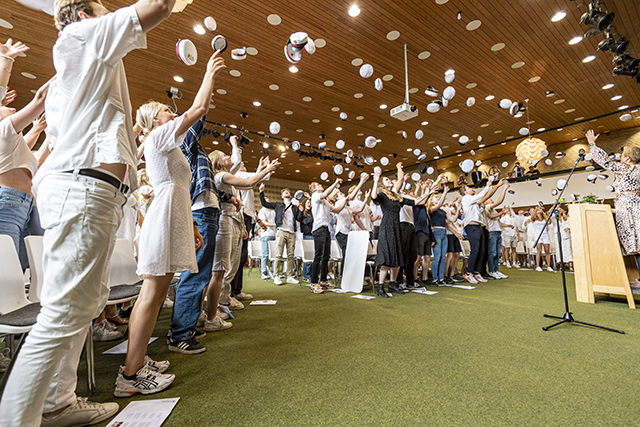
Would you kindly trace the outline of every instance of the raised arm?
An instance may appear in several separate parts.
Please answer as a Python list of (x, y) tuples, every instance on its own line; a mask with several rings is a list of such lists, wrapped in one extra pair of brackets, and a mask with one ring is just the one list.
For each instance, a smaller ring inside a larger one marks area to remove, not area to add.
[(269, 165), (269, 166), (259, 173), (254, 174), (251, 178), (245, 179), (237, 177), (230, 173), (227, 173), (222, 176), (222, 182), (226, 184), (231, 185), (235, 187), (252, 187), (262, 180), (267, 174), (274, 171), (281, 163), (277, 160), (273, 160)]
[(490, 209), (498, 206), (503, 203), (508, 189), (510, 186), (510, 185), (507, 181), (504, 186), (503, 190), (499, 197), (493, 204), (489, 206)]
[(42, 132), (46, 129), (47, 125), (46, 120), (44, 114), (34, 120), (32, 128), (29, 131), (24, 137), (26, 143), (29, 149), (33, 149), (39, 138)]
[(342, 183), (342, 179), (338, 178), (337, 178), (332, 185), (328, 187), (325, 191), (320, 194), (320, 198), (322, 199), (326, 199), (339, 184)]
[[(506, 181), (503, 179), (499, 181), (497, 185), (490, 188), (486, 194), (479, 200), (476, 203), (480, 205), (493, 196), (500, 186), (504, 185)], [(489, 180), (487, 183), (487, 187), (491, 187), (491, 183)]]
[(397, 169), (397, 180), (394, 188), (397, 193), (399, 193), (403, 187), (404, 185), (404, 177), (405, 175), (403, 169), (403, 163), (399, 161), (396, 165)]
[(378, 186), (380, 177), (380, 173), (374, 173), (373, 178), (373, 186), (371, 190), (371, 196), (372, 200), (377, 199), (378, 193)]
[(139, 0), (134, 6), (140, 22), (143, 32), (148, 32), (170, 16), (172, 10), (175, 4), (175, 0)]
[(445, 186), (443, 194), (441, 198), (440, 199), (439, 203), (435, 206), (429, 208), (429, 212), (432, 213), (436, 211), (441, 208), (444, 203), (449, 190), (449, 187)]
[(369, 179), (369, 174), (362, 174), (360, 178), (360, 180), (358, 184), (353, 190), (349, 192), (347, 196), (349, 200), (353, 200), (358, 192), (362, 187), (365, 182)]
[(331, 212), (334, 213), (338, 214), (339, 213), (345, 208), (348, 201), (348, 197), (344, 197), (336, 202), (335, 206), (332, 208)]
[[(20, 42), (13, 43), (12, 39), (9, 38), (5, 44), (0, 44), (0, 87), (5, 88), (8, 86), (15, 58), (20, 54), (28, 50), (28, 47)], [(5, 94), (1, 96), (4, 98)]]
[[(184, 114), (183, 120), (176, 134), (181, 135), (189, 130), (201, 117), (205, 116), (208, 112), (215, 78), (222, 69), (226, 68), (223, 59), (219, 57), (220, 52), (216, 51), (209, 59), (203, 80), (192, 105)], [(141, 2), (146, 0), (140, 0)]]
[(49, 85), (53, 78), (39, 88), (31, 102), (29, 102), (26, 106), (9, 117), (15, 129), (16, 133), (21, 133), (25, 127), (43, 113), (44, 109), (44, 103), (49, 87)]

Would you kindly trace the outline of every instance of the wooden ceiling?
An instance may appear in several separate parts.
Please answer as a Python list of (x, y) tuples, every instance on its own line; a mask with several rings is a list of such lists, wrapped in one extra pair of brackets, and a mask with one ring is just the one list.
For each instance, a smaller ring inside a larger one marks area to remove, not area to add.
[[(630, 77), (612, 77), (612, 53), (595, 52), (601, 36), (587, 38), (572, 46), (567, 41), (589, 29), (578, 22), (588, 6), (569, 0), (532, 0), (454, 1), (364, 0), (311, 0), (295, 6), (290, 1), (247, 1), (243, 2), (196, 0), (181, 13), (176, 14), (148, 34), (148, 49), (132, 52), (125, 59), (133, 109), (150, 99), (170, 102), (165, 91), (177, 86), (184, 96), (176, 102), (179, 112), (188, 108), (199, 86), (214, 35), (223, 34), (230, 44), (225, 56), (227, 68), (216, 80), (215, 88), (227, 94), (216, 93), (209, 120), (268, 134), (271, 121), (280, 122), (281, 130), (277, 137), (317, 146), (326, 134), (327, 148), (337, 151), (335, 143), (339, 138), (347, 142), (345, 148), (357, 151), (369, 134), (381, 140), (375, 148), (362, 151), (376, 159), (396, 153), (387, 169), (399, 160), (410, 166), (418, 161), (408, 149), (421, 148), (430, 160), (437, 155), (433, 147), (440, 146), (448, 157), (437, 161), (440, 168), (457, 164), (461, 159), (455, 154), (479, 148), (478, 136), (482, 136), (488, 148), (476, 152), (479, 160), (513, 153), (520, 137), (518, 130), (530, 122), (531, 130), (564, 128), (543, 133), (540, 137), (550, 144), (565, 142), (581, 136), (589, 127), (610, 131), (640, 125), (640, 112), (629, 122), (620, 122), (618, 107), (640, 105), (640, 86)], [(0, 36), (22, 41), (31, 47), (26, 57), (16, 60), (10, 86), (18, 91), (17, 108), (27, 103), (33, 91), (54, 73), (50, 52), (58, 34), (50, 16), (6, 0), (0, 13), (0, 18), (10, 22), (14, 29), (0, 28)], [(640, 1), (607, 0), (608, 9), (615, 12), (615, 31), (630, 40), (629, 52), (640, 50)], [(287, 149), (278, 177), (306, 181), (317, 179), (324, 170), (331, 174), (332, 163), (300, 156)], [(314, 40), (327, 43), (313, 55), (304, 53), (294, 75), (282, 50), (292, 32), (305, 31)], [(456, 97), (437, 113), (429, 113), (425, 105), (433, 99), (423, 93), (428, 84), (442, 91), (446, 86), (444, 72), (454, 68)], [(403, 43), (408, 43), (410, 103), (419, 108), (419, 117), (403, 122), (389, 116), (389, 111), (404, 101)], [(197, 46), (199, 57), (197, 65), (188, 68), (175, 57), (175, 40), (188, 37)], [(522, 102), (528, 98), (529, 113), (518, 119), (496, 105), (503, 98)], [(192, 28), (207, 16), (216, 18), (218, 30), (198, 36)], [(247, 146), (245, 158), (252, 169), (261, 155), (258, 136), (249, 136), (255, 141)], [(257, 48), (257, 55), (248, 55), (244, 61), (231, 60), (230, 49), (243, 46)], [(373, 66), (373, 76), (367, 80), (359, 76), (358, 59)], [(127, 5), (127, 1), (108, 0), (103, 3), (111, 10)], [(358, 17), (348, 16), (348, 8), (356, 2), (362, 11)], [(374, 90), (374, 78), (386, 76), (383, 91)], [(551, 22), (551, 17), (561, 9), (568, 13), (560, 22)], [(471, 142), (461, 147), (455, 134), (470, 136)], [(271, 25), (266, 18), (275, 13), (282, 19), (279, 25)], [(225, 147), (221, 137), (219, 146), (208, 136), (205, 147)], [(413, 137), (417, 129), (423, 129), (425, 137), (418, 141)], [(480, 20), (479, 29), (467, 30), (467, 24)], [(467, 107), (464, 101), (473, 96), (476, 100), (475, 106)], [(581, 120), (613, 114), (592, 123)], [(581, 62), (587, 55), (597, 55), (591, 63)], [(387, 38), (392, 30), (400, 34), (394, 41)], [(24, 78), (20, 72), (32, 73), (37, 79)], [(185, 78), (183, 83), (174, 82), (175, 74)], [(491, 50), (497, 43), (505, 44), (502, 50)], [(348, 114), (346, 122), (339, 118), (340, 111)], [(601, 88), (610, 82), (616, 85), (609, 90)], [(249, 113), (244, 122), (239, 113)], [(363, 170), (371, 171), (379, 162)], [(623, 96), (613, 102), (613, 95)]]

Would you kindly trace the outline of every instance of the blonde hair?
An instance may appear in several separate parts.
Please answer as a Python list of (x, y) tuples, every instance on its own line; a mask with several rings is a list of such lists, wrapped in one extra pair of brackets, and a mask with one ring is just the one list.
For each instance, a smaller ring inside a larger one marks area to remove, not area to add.
[(220, 172), (226, 172), (226, 170), (224, 166), (224, 161), (223, 159), (224, 153), (219, 150), (215, 150), (209, 154), (209, 158), (210, 158), (212, 164), (212, 168), (215, 174), (219, 173)]
[(140, 136), (137, 138), (143, 143), (146, 138), (153, 129), (153, 121), (160, 111), (164, 106), (162, 103), (154, 101), (150, 101), (138, 108), (136, 112), (136, 123), (142, 130)]
[(318, 182), (311, 182), (313, 183), (309, 184), (309, 190), (311, 193), (315, 192), (315, 189), (318, 184)]
[(83, 12), (90, 16), (94, 16), (94, 12), (92, 3), (102, 4), (100, 0), (54, 0), (54, 22), (57, 29), (61, 31), (69, 24), (80, 21), (79, 12)]
[(623, 155), (629, 157), (630, 161), (635, 164), (640, 163), (640, 147), (625, 147), (623, 151)]
[(137, 171), (137, 175), (139, 186), (148, 185), (150, 185), (146, 171), (144, 168)]

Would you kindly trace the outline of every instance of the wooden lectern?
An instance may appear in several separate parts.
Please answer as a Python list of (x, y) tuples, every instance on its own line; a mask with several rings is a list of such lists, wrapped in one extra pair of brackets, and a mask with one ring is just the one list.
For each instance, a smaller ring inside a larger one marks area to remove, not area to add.
[(625, 295), (630, 308), (635, 309), (635, 304), (631, 290), (613, 217), (610, 206), (605, 204), (570, 204), (569, 213), (571, 225), (571, 236), (574, 264), (576, 293), (577, 301), (582, 302), (595, 303), (594, 293), (621, 295)]

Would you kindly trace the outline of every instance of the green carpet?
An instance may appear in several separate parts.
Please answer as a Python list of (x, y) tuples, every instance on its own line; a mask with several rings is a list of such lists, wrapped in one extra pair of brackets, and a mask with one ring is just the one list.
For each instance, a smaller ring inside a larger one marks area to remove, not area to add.
[[(629, 309), (624, 299), (599, 297), (594, 305), (576, 302), (572, 275), (568, 275), (570, 306), (577, 320), (623, 329), (625, 335), (574, 325), (563, 325), (543, 333), (541, 328), (552, 323), (541, 314), (564, 314), (560, 274), (501, 268), (511, 278), (480, 284), (477, 289), (436, 288), (438, 295), (411, 294), (367, 301), (350, 298), (351, 294), (311, 294), (307, 287), (294, 285), (275, 286), (270, 282), (245, 277), (245, 290), (258, 299), (277, 299), (277, 306), (249, 306), (238, 312), (230, 330), (208, 334), (201, 342), (208, 348), (204, 354), (190, 356), (168, 352), (164, 339), (170, 319), (170, 310), (163, 309), (154, 335), (161, 338), (148, 348), (153, 359), (168, 359), (177, 378), (169, 389), (156, 395), (117, 400), (123, 409), (131, 400), (177, 397), (182, 398), (164, 426), (494, 426), (498, 425), (573, 426), (638, 425), (638, 411), (634, 400), (640, 387), (638, 372), (640, 339), (639, 312)], [(111, 402), (116, 372), (124, 356), (104, 356), (99, 354), (116, 343), (96, 343), (96, 373), (98, 390), (91, 399)], [(80, 361), (79, 395), (86, 395), (84, 362)]]

